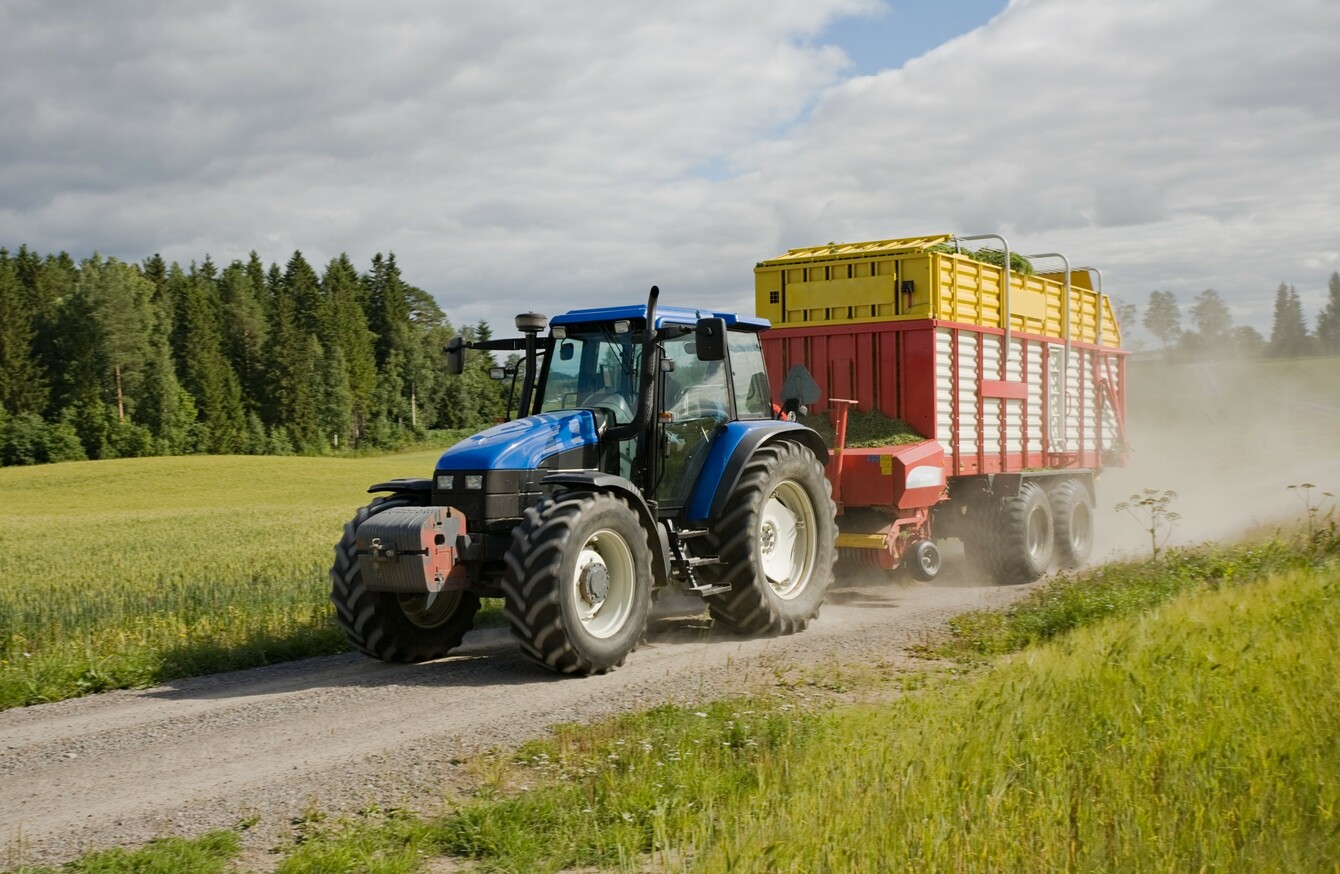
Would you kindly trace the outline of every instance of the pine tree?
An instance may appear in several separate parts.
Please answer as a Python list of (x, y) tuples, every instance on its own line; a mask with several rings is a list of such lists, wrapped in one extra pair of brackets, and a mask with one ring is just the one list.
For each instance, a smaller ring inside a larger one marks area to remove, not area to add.
[(272, 301), (272, 322), (267, 353), (267, 392), (262, 410), (265, 423), (273, 436), (281, 431), (285, 439), (299, 452), (317, 452), (322, 445), (317, 358), (321, 352), (319, 342), (314, 334), (304, 330), (296, 301), (290, 293), (290, 284), (280, 277)]
[(1281, 358), (1288, 357), (1296, 357), (1307, 354), (1310, 341), (1300, 301), (1294, 288), (1281, 283), (1276, 292), (1273, 327), (1267, 353), (1271, 357)]
[(207, 258), (200, 267), (187, 276), (181, 292), (179, 334), (186, 356), (182, 363), (183, 384), (194, 398), (201, 426), (201, 448), (209, 453), (226, 454), (243, 451), (247, 443), (246, 419), (239, 380), (223, 350), (222, 306), (212, 265)]
[(222, 333), (222, 350), (237, 378), (242, 391), (243, 407), (249, 412), (258, 411), (264, 383), (264, 350), (269, 328), (266, 310), (265, 272), (253, 251), (248, 265), (236, 260), (222, 271), (218, 285), (222, 314), (220, 326)]
[(46, 379), (34, 349), (36, 333), (30, 308), (26, 304), (25, 295), (16, 266), (10, 259), (7, 251), (0, 248), (0, 410), (13, 414), (30, 413), (40, 415), (45, 408), (47, 400)]
[(328, 264), (321, 283), (327, 317), (321, 333), (321, 340), (328, 359), (327, 366), (333, 374), (337, 369), (343, 376), (331, 377), (343, 382), (347, 408), (339, 419), (348, 423), (340, 433), (340, 446), (349, 441), (357, 445), (372, 414), (377, 383), (375, 338), (368, 326), (366, 311), (366, 289), (348, 257), (343, 254)]
[(1332, 272), (1329, 281), (1329, 295), (1327, 305), (1317, 316), (1316, 338), (1319, 351), (1325, 354), (1340, 354), (1340, 272)]

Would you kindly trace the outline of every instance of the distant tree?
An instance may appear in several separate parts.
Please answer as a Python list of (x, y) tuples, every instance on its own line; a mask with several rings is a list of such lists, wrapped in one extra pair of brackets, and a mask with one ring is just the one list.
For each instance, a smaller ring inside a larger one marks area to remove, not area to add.
[(259, 409), (265, 377), (264, 366), (264, 352), (269, 330), (267, 311), (268, 294), (265, 284), (264, 268), (253, 251), (248, 262), (235, 261), (222, 271), (218, 284), (222, 315), (220, 326), (222, 333), (222, 349), (237, 378), (242, 391), (243, 405), (249, 414)]
[(1234, 357), (1241, 359), (1251, 359), (1260, 358), (1265, 355), (1267, 347), (1267, 341), (1255, 328), (1248, 326), (1239, 326), (1232, 329), (1230, 333), (1230, 342)]
[(16, 265), (11, 261), (6, 250), (0, 248), (0, 409), (12, 414), (29, 413), (40, 415), (45, 409), (47, 398), (46, 379), (34, 349), (36, 331)]
[(188, 353), (181, 369), (183, 384), (194, 397), (201, 425), (201, 449), (209, 453), (228, 454), (242, 452), (247, 443), (246, 420), (240, 382), (224, 350), (223, 308), (213, 265), (206, 259), (199, 269), (193, 269), (184, 283), (180, 305), (180, 333)]
[(1133, 328), (1139, 324), (1138, 317), (1138, 306), (1115, 298), (1113, 300), (1117, 322), (1123, 333), (1123, 341), (1129, 348), (1136, 349), (1143, 347), (1143, 342), (1129, 333)]
[(1309, 350), (1310, 341), (1300, 301), (1295, 288), (1281, 283), (1277, 290), (1274, 311), (1274, 321), (1267, 352), (1270, 357), (1284, 358), (1305, 355)]
[(1329, 280), (1329, 295), (1327, 304), (1317, 317), (1316, 337), (1319, 351), (1328, 354), (1340, 354), (1340, 273), (1333, 272)]
[(1193, 326), (1206, 342), (1221, 342), (1233, 327), (1231, 313), (1218, 292), (1213, 289), (1205, 289), (1196, 299), (1190, 311)]
[(1182, 334), (1180, 309), (1172, 292), (1156, 291), (1151, 292), (1143, 321), (1144, 327), (1161, 342), (1166, 355), (1170, 345), (1179, 339)]
[[(337, 445), (358, 444), (372, 414), (377, 381), (375, 338), (368, 325), (366, 309), (366, 289), (346, 254), (330, 260), (321, 279), (321, 290), (324, 298), (325, 320), (319, 336), (325, 350), (328, 392), (333, 391), (326, 402), (341, 404), (346, 408), (338, 414), (338, 421), (348, 423), (340, 427)], [(337, 402), (330, 398), (337, 396), (344, 399)], [(328, 431), (337, 425), (328, 424)]]

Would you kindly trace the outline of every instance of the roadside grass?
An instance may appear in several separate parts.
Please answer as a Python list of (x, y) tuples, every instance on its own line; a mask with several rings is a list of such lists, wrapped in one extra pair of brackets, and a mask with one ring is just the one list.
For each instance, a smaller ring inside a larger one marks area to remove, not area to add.
[(327, 573), (343, 524), (371, 497), (364, 491), (372, 482), (400, 476), (429, 476), (438, 450), (366, 458), (188, 457), (133, 459), (0, 468), (0, 709), (189, 676), (343, 651), (347, 645), (332, 619)]
[(13, 874), (56, 874), (60, 871), (82, 874), (184, 874), (226, 874), (234, 869), (231, 862), (240, 854), (241, 840), (235, 832), (219, 830), (194, 839), (168, 838), (154, 841), (141, 848), (130, 850), (119, 848), (91, 853), (74, 862), (60, 868), (22, 866), (12, 869)]
[(823, 718), (810, 754), (783, 772), (760, 774), (761, 790), (731, 817), (738, 826), (710, 843), (695, 841), (698, 871), (938, 870), (1333, 871), (1340, 852), (1340, 693), (1334, 679), (1340, 675), (1340, 573), (1333, 567), (1287, 571), (1258, 582), (1184, 597), (1140, 617), (1104, 622), (1012, 656), (963, 687), (946, 686), (891, 707), (855, 707)]
[(853, 705), (813, 687), (780, 687), (771, 694), (692, 708), (666, 707), (589, 726), (560, 726), (552, 738), (474, 761), (480, 790), (436, 818), (377, 814), (306, 833), (277, 869), (284, 874), (421, 871), (427, 859), (449, 855), (466, 870), (554, 872), (577, 869), (636, 871), (1121, 870), (1333, 871), (1340, 854), (1340, 719), (1340, 538), (1330, 526), (1307, 537), (1174, 551), (1158, 562), (1130, 563), (1054, 580), (995, 623), (963, 623), (937, 655), (951, 655), (967, 670), (966, 678), (930, 671), (925, 683), (900, 683), (892, 700), (877, 677), (853, 690), (853, 673), (842, 690), (870, 700)]
[[(1340, 535), (1329, 525), (1308, 536), (1172, 551), (1158, 562), (1128, 563), (1051, 581), (995, 625), (984, 621), (959, 625), (950, 644), (928, 650), (957, 660), (959, 674), (929, 667), (920, 683), (847, 671), (840, 690), (783, 682), (755, 697), (625, 715), (593, 725), (559, 725), (550, 738), (471, 760), (477, 791), (433, 817), (373, 809), (353, 818), (304, 817), (275, 868), (281, 874), (407, 874), (429, 870), (558, 872), (567, 870), (791, 872), (885, 870), (1094, 870), (1333, 871), (1340, 852), (1340, 612)], [(144, 865), (102, 868), (107, 874), (178, 869)]]

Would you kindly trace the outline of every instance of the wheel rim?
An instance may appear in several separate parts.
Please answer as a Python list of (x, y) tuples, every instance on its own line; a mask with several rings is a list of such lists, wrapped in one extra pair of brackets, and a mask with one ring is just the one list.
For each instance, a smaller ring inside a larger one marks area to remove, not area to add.
[(590, 536), (579, 552), (571, 581), (577, 618), (588, 633), (597, 638), (610, 638), (623, 627), (632, 611), (636, 586), (636, 576), (631, 548), (621, 535), (610, 529), (601, 529)]
[(932, 576), (937, 575), (940, 563), (938, 551), (934, 548), (927, 548), (923, 547), (920, 551), (919, 558), (920, 567), (926, 575)]
[(1052, 534), (1049, 529), (1047, 516), (1045, 508), (1037, 505), (1028, 516), (1026, 544), (1028, 553), (1035, 561), (1040, 561), (1046, 556), (1048, 544)]
[(406, 619), (415, 626), (426, 629), (436, 628), (446, 623), (456, 611), (460, 603), (462, 591), (453, 592), (398, 594), (397, 601)]
[(795, 597), (804, 589), (809, 579), (817, 546), (814, 539), (816, 535), (815, 511), (807, 493), (798, 483), (788, 480), (778, 485), (765, 502), (761, 514), (758, 543), (763, 571), (773, 592), (781, 598)]

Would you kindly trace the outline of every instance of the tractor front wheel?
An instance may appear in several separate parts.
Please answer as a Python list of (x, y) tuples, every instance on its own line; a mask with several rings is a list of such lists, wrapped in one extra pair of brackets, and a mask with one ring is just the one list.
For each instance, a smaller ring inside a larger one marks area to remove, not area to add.
[(352, 520), (345, 525), (343, 536), (335, 548), (335, 560), (330, 572), (332, 586), (330, 598), (336, 609), (336, 619), (351, 646), (370, 656), (389, 662), (419, 662), (443, 657), (460, 645), (466, 632), (470, 630), (480, 605), (480, 598), (472, 592), (404, 593), (368, 591), (356, 554), (356, 531), (361, 524), (373, 515), (392, 508), (420, 504), (402, 496), (376, 498), (370, 505), (359, 509)]
[(699, 573), (710, 581), (730, 584), (730, 591), (706, 598), (713, 620), (728, 628), (746, 634), (788, 634), (803, 630), (818, 613), (832, 579), (836, 553), (836, 510), (822, 466), (810, 451), (794, 442), (779, 441), (759, 447), (747, 464), (710, 538), (722, 564), (704, 566)]
[(651, 598), (652, 568), (647, 533), (633, 510), (625, 501), (611, 494), (570, 492), (542, 501), (526, 512), (515, 530), (504, 562), (505, 615), (524, 653), (532, 660), (556, 672), (584, 675), (602, 674), (622, 665), (645, 631)]

